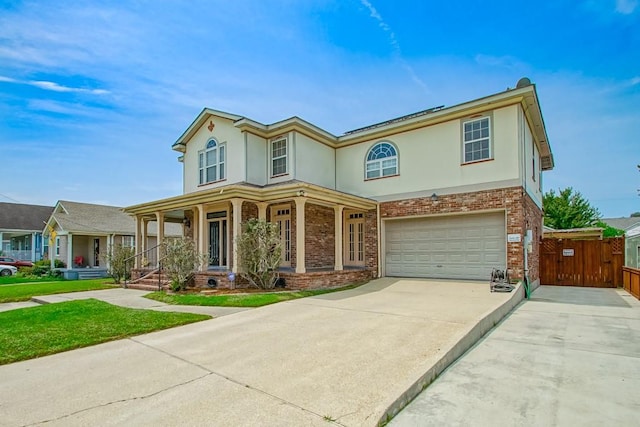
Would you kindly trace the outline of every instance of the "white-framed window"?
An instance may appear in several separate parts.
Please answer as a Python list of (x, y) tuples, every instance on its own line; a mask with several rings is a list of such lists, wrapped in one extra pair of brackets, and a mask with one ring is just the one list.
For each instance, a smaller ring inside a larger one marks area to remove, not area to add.
[(132, 249), (135, 245), (135, 236), (127, 235), (123, 236), (122, 237), (122, 246), (127, 247), (131, 247)]
[(368, 151), (366, 159), (365, 175), (365, 179), (371, 179), (396, 175), (398, 175), (398, 152), (394, 145), (386, 141), (377, 143)]
[(287, 174), (287, 138), (278, 138), (271, 141), (271, 157), (272, 171), (271, 175), (274, 176), (283, 175)]
[(208, 142), (204, 150), (199, 151), (198, 155), (199, 167), (199, 184), (204, 184), (225, 179), (226, 175), (225, 161), (226, 161), (226, 145), (218, 143), (215, 139), (208, 140)]
[(464, 163), (473, 162), (490, 159), (491, 157), (491, 126), (489, 117), (483, 117), (481, 118), (463, 122), (463, 137)]
[(61, 238), (57, 237), (55, 239), (55, 255), (58, 256), (60, 255), (60, 239)]

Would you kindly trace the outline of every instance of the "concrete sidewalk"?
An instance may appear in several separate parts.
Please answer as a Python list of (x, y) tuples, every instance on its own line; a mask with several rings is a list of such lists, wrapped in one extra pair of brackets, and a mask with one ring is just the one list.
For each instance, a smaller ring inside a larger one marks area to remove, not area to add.
[(111, 289), (67, 293), (33, 297), (31, 302), (40, 304), (57, 303), (67, 301), (94, 298), (111, 304), (129, 308), (146, 309), (158, 311), (184, 312), (209, 315), (218, 317), (243, 311), (250, 310), (250, 308), (234, 307), (194, 306), (173, 305), (145, 298), (143, 297), (151, 292), (132, 289), (115, 288)]
[(350, 426), (375, 425), (391, 410), (419, 391), (422, 381), (428, 381), (466, 346), (471, 345), (521, 299), (521, 289), (511, 294), (490, 293), (488, 283), (379, 279), (356, 289), (276, 304), (215, 319), (159, 332), (0, 367), (0, 425), (152, 425), (253, 426), (258, 425), (325, 426), (329, 424)]
[(637, 426), (640, 418), (640, 302), (623, 290), (544, 286), (535, 291), (532, 299), (522, 304), (474, 348), (456, 362), (406, 408), (391, 421), (391, 426)]

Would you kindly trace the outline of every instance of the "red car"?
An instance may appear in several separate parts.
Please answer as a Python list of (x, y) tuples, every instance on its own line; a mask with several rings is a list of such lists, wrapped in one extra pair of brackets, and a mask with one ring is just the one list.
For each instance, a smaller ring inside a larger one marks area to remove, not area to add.
[(14, 258), (0, 256), (0, 264), (7, 265), (11, 265), (17, 267), (32, 267), (33, 263), (30, 261), (22, 260), (18, 260)]

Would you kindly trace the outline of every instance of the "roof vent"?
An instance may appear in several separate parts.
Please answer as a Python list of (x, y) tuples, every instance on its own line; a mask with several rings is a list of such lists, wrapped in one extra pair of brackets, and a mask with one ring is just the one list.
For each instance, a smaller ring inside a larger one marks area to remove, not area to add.
[(516, 88), (522, 88), (531, 85), (531, 82), (529, 78), (525, 77), (524, 77), (520, 79), (519, 79), (516, 85)]

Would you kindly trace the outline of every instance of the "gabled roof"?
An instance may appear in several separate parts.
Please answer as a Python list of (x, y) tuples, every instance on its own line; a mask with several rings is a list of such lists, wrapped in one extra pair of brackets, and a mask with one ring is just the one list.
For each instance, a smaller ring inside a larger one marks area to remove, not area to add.
[(605, 218), (601, 219), (601, 221), (612, 227), (622, 230), (626, 231), (633, 228), (640, 226), (640, 217), (623, 217), (619, 218)]
[(0, 230), (11, 230), (42, 231), (44, 224), (50, 216), (54, 208), (50, 206), (32, 205), (27, 204), (7, 203), (0, 203)]
[(245, 117), (208, 108), (204, 109), (172, 146), (174, 150), (184, 153), (186, 145), (196, 132), (213, 117), (217, 117), (231, 120), (238, 129), (252, 133), (264, 138), (272, 138), (294, 130), (311, 137), (324, 144), (336, 148), (390, 136), (396, 134), (457, 119), (511, 105), (520, 104), (532, 131), (533, 138), (540, 152), (542, 170), (551, 170), (555, 166), (535, 86), (526, 78), (522, 78), (515, 88), (449, 107), (440, 106), (349, 131), (340, 136), (336, 136), (296, 116), (270, 124), (264, 124)]
[[(135, 219), (123, 211), (121, 207), (83, 203), (68, 201), (58, 201), (49, 221), (50, 226), (57, 223), (59, 230), (76, 234), (106, 234), (135, 235)], [(181, 235), (181, 226), (177, 224), (166, 223), (166, 235)], [(152, 235), (158, 234), (155, 222), (149, 225), (149, 234)]]

